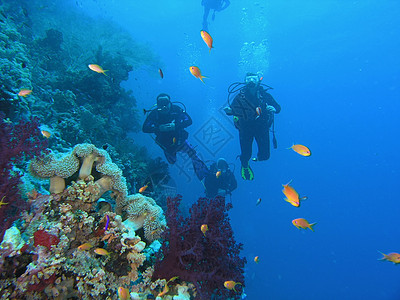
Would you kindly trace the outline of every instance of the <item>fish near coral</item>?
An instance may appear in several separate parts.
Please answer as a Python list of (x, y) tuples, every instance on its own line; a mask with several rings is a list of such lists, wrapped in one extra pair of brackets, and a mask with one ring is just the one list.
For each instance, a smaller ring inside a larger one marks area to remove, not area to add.
[(213, 47), (212, 44), (213, 44), (213, 40), (210, 34), (207, 32), (203, 30), (201, 30), (201, 36), (203, 40), (207, 45), (209, 48), (209, 53)]
[(206, 236), (206, 232), (208, 231), (208, 225), (206, 224), (201, 225), (201, 228), (200, 228), (204, 236)]
[(78, 247), (79, 250), (89, 250), (94, 246), (90, 243), (85, 243), (79, 246)]
[(139, 193), (141, 193), (141, 194), (148, 188), (148, 184), (146, 184), (146, 185), (142, 187), (139, 189)]
[(96, 64), (89, 64), (88, 66), (90, 70), (91, 70), (98, 73), (104, 74), (106, 76), (108, 75), (104, 73), (108, 71), (109, 70), (102, 70), (104, 69), (100, 66)]
[(26, 97), (27, 96), (31, 94), (32, 92), (32, 90), (26, 89), (21, 89), (18, 94), (18, 96)]
[(130, 299), (129, 289), (123, 287), (119, 287), (117, 292), (118, 296), (118, 299), (121, 300), (126, 300)]
[(102, 256), (107, 256), (111, 254), (106, 250), (102, 248), (96, 248), (94, 251), (95, 253)]
[(400, 254), (398, 253), (393, 253), (385, 254), (379, 251), (377, 252), (379, 252), (384, 256), (380, 259), (378, 260), (384, 260), (392, 262), (394, 264), (399, 264), (400, 262)]
[(311, 155), (311, 152), (308, 147), (299, 144), (295, 144), (290, 147), (286, 149), (291, 149), (297, 153), (303, 156), (307, 156), (306, 157)]
[(300, 205), (300, 200), (305, 200), (308, 198), (306, 197), (299, 198), (299, 195), (294, 188), (289, 185), (291, 182), (281, 186), (283, 186), (284, 187), (282, 191), (286, 197), (284, 200), (289, 203), (296, 207), (299, 207)]
[(204, 83), (203, 78), (208, 78), (202, 75), (200, 70), (199, 68), (195, 66), (192, 66), (188, 69), (190, 69), (191, 74), (195, 77), (199, 79)]
[(41, 130), (41, 133), (44, 137), (49, 138), (51, 137), (51, 133), (50, 132), (45, 130)]
[(297, 218), (292, 221), (292, 224), (298, 228), (299, 230), (300, 228), (304, 229), (308, 228), (313, 231), (313, 226), (317, 223), (312, 223), (310, 224), (306, 219), (302, 218)]
[(259, 256), (257, 256), (254, 258), (254, 262), (257, 263), (259, 262)]
[(236, 285), (242, 285), (241, 283), (230, 280), (231, 281), (225, 281), (224, 283), (224, 287), (228, 289), (228, 290), (232, 290), (236, 292), (238, 291), (235, 289)]
[(216, 172), (216, 178), (219, 178), (221, 174), (221, 171), (220, 170)]

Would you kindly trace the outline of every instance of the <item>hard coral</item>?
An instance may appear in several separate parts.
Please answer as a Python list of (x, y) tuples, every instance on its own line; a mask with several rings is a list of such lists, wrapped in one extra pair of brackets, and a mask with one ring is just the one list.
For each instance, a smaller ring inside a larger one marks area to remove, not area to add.
[[(211, 299), (215, 296), (219, 299), (226, 299), (230, 297), (238, 299), (239, 295), (224, 288), (224, 281), (231, 280), (244, 284), (243, 268), (246, 262), (245, 258), (238, 257), (243, 244), (237, 244), (234, 239), (232, 230), (227, 213), (228, 209), (225, 205), (225, 200), (222, 196), (215, 199), (200, 198), (190, 209), (190, 217), (184, 219), (179, 213), (178, 207), (181, 201), (181, 196), (167, 199), (168, 210), (166, 214), (168, 229), (165, 235), (165, 242), (162, 248), (163, 255), (156, 264), (153, 279), (162, 278), (171, 278), (178, 275), (181, 280), (193, 283), (197, 290), (199, 299)], [(207, 224), (209, 229), (204, 237), (200, 230), (201, 224)]]

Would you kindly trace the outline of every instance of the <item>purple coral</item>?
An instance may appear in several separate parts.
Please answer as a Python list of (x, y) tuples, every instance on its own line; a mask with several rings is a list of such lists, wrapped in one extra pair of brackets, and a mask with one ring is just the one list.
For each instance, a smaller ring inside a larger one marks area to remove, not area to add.
[(34, 119), (30, 122), (22, 121), (15, 125), (5, 121), (5, 115), (0, 111), (0, 200), (2, 201), (0, 205), (0, 242), (2, 241), (5, 230), (11, 226), (12, 222), (18, 218), (20, 212), (27, 208), (27, 202), (22, 199), (18, 187), (21, 182), (21, 175), (13, 171), (13, 165), (22, 163), (24, 159), (28, 159), (40, 154), (47, 146), (47, 140), (40, 140), (41, 135), (38, 125), (38, 120)]
[[(181, 280), (191, 282), (196, 286), (197, 294), (197, 299), (225, 299), (229, 298), (236, 299), (240, 298), (239, 294), (224, 288), (224, 281), (231, 280), (244, 284), (243, 269), (247, 259), (238, 256), (243, 245), (235, 242), (227, 211), (231, 207), (225, 206), (225, 200), (222, 196), (215, 199), (200, 198), (190, 209), (190, 216), (185, 219), (179, 214), (179, 205), (182, 199), (180, 195), (176, 197), (167, 199), (168, 208), (166, 214), (168, 229), (165, 234), (165, 242), (162, 248), (162, 255), (156, 264), (153, 279), (163, 278), (168, 279), (178, 275)], [(200, 229), (202, 224), (207, 224), (209, 229), (204, 236)]]

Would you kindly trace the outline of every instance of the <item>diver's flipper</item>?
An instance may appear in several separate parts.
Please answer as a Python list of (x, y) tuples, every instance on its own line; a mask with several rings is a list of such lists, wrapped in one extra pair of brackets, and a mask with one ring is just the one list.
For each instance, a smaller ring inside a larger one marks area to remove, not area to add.
[(247, 168), (242, 166), (241, 169), (241, 175), (244, 180), (253, 180), (254, 178), (254, 174), (252, 170), (248, 164), (248, 167)]

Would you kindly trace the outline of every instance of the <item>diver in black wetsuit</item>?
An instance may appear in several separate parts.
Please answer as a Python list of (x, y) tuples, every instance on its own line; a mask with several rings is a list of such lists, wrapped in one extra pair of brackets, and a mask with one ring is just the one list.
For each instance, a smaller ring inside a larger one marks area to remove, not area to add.
[(280, 105), (273, 98), (261, 85), (261, 81), (258, 75), (253, 73), (247, 73), (245, 80), (245, 85), (234, 98), (230, 106), (224, 108), (225, 114), (234, 116), (235, 127), (239, 130), (239, 135), (241, 151), (240, 159), (241, 161), (241, 175), (244, 180), (254, 180), (254, 175), (249, 163), (252, 153), (252, 147), (253, 141), (255, 138), (258, 148), (258, 152), (257, 156), (254, 160), (260, 161), (269, 159), (270, 155), (270, 148), (269, 129), (274, 119), (273, 115), (279, 113), (281, 109)]
[(212, 20), (216, 19), (215, 18), (215, 12), (217, 11), (221, 11), (225, 9), (230, 5), (230, 1), (228, 0), (202, 0), (201, 5), (204, 6), (203, 23), (203, 30), (208, 32), (208, 17), (211, 9), (215, 10), (214, 11), (212, 16)]
[(156, 108), (152, 109), (146, 119), (141, 130), (145, 133), (154, 133), (156, 136), (155, 141), (163, 150), (167, 160), (170, 164), (174, 164), (177, 159), (176, 152), (185, 152), (192, 160), (193, 166), (196, 174), (201, 174), (201, 171), (196, 172), (198, 170), (203, 170), (205, 165), (197, 155), (195, 149), (187, 142), (188, 132), (184, 129), (192, 124), (192, 119), (182, 108), (172, 103), (168, 94), (162, 93), (157, 96), (157, 103)]
[(225, 159), (221, 158), (216, 162), (212, 164), (208, 170), (203, 181), (203, 184), (205, 188), (205, 193), (208, 198), (213, 198), (217, 196), (222, 196), (231, 195), (232, 191), (237, 188), (237, 182), (235, 177), (233, 173), (229, 168), (229, 166)]

